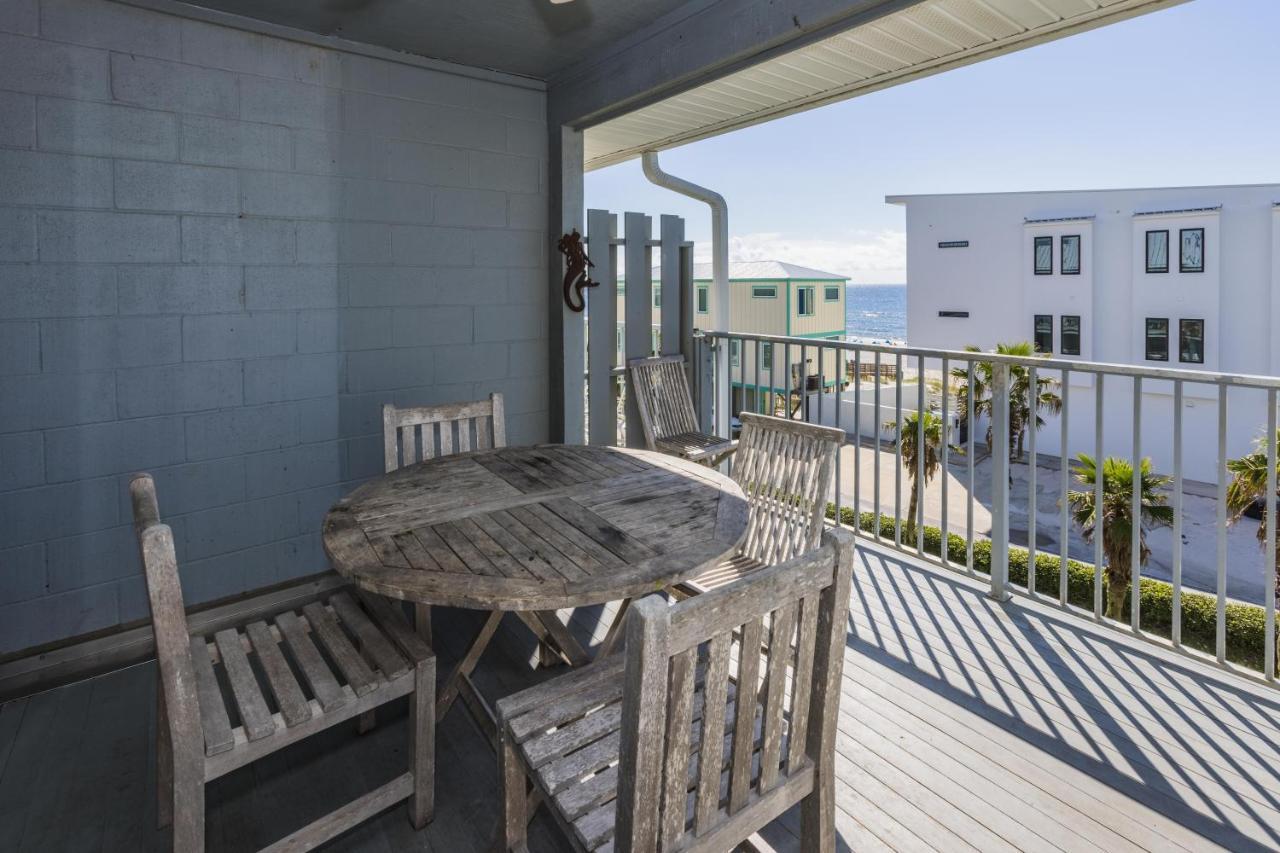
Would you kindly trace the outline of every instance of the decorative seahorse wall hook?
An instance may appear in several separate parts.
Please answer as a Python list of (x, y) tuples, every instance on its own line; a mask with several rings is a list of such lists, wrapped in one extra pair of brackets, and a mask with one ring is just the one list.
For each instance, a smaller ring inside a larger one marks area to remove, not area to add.
[[(582, 289), (589, 287), (596, 287), (600, 284), (589, 277), (588, 268), (595, 266), (586, 254), (580, 233), (576, 229), (571, 232), (563, 235), (558, 242), (558, 250), (565, 256), (567, 269), (564, 277), (563, 292), (566, 305), (574, 312), (582, 312), (585, 307), (585, 297)], [(576, 303), (573, 295), (576, 288)]]

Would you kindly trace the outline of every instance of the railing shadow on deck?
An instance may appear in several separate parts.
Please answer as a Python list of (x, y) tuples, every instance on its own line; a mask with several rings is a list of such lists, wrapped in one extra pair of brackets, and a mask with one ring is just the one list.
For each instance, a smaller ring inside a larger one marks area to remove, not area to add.
[[(1223, 675), (1190, 666), (1156, 650), (1139, 648), (1083, 620), (1012, 602), (998, 605), (973, 583), (875, 549), (861, 547), (853, 579), (848, 648), (1097, 780), (1122, 796), (1140, 802), (1194, 832), (1234, 850), (1262, 850), (1280, 846), (1280, 828), (1273, 819), (1280, 802), (1280, 699), (1269, 699)], [(1258, 825), (1271, 846), (1241, 831), (1235, 822), (1241, 818)]]

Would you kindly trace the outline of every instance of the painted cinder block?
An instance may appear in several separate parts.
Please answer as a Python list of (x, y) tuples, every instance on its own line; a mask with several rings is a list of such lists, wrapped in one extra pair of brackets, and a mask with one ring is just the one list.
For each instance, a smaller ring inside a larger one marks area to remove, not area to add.
[(336, 395), (341, 385), (340, 355), (335, 353), (297, 355), (266, 359), (255, 359), (244, 362), (244, 398), (247, 405), (332, 396)]
[(235, 213), (239, 211), (238, 178), (235, 170), (192, 165), (133, 161), (116, 161), (115, 166), (115, 204), (118, 209), (207, 213)]
[(334, 352), (338, 350), (339, 312), (336, 308), (326, 310), (305, 310), (297, 312), (297, 352), (304, 353)]
[[(47, 544), (47, 573), (50, 592), (57, 593), (94, 586), (134, 575), (140, 575), (142, 571), (136, 534), (131, 523), (83, 535), (54, 540)], [(176, 551), (180, 560), (183, 556), (185, 541), (182, 518), (174, 518), (161, 503), (162, 519), (173, 528)]]
[(177, 216), (87, 211), (41, 211), (36, 218), (40, 260), (45, 261), (124, 263), (175, 262), (180, 259), (179, 225)]
[(332, 222), (303, 222), (297, 222), (298, 262), (306, 264), (382, 264), (391, 262), (392, 250), (391, 226), (378, 223)]
[(107, 104), (43, 97), (38, 100), (36, 115), (39, 148), (46, 150), (91, 155), (173, 161), (178, 158), (178, 120), (174, 114), (115, 104)]
[(238, 266), (198, 265), (129, 265), (118, 267), (118, 308), (120, 314), (183, 314), (238, 313), (244, 311), (243, 268)]
[(332, 52), (317, 47), (196, 20), (181, 20), (182, 59), (190, 64), (288, 80), (321, 83), (332, 64)]
[(39, 324), (31, 320), (21, 322), (0, 322), (0, 375), (40, 373), (40, 349)]
[[(434, 360), (437, 350), (427, 347), (363, 351), (348, 353), (345, 362), (345, 388), (348, 394), (432, 384), (434, 377)], [(447, 352), (449, 348), (442, 348), (437, 352)]]
[(437, 376), (441, 382), (471, 382), (501, 378), (508, 375), (508, 347), (502, 344), (487, 343), (485, 344), (461, 345), (437, 348), (435, 367)]
[(298, 535), (297, 501), (289, 494), (193, 513), (186, 516), (187, 554), (189, 560), (196, 561), (209, 556), (241, 550)]
[(340, 214), (342, 199), (342, 185), (340, 180), (331, 177), (273, 172), (246, 171), (242, 173), (240, 181), (243, 213), (254, 216), (268, 216), (313, 219), (337, 219)]
[(244, 404), (243, 385), (243, 367), (241, 361), (198, 362), (121, 370), (116, 374), (119, 417), (134, 418), (166, 414), (185, 413), (238, 406)]
[(393, 226), (391, 230), (392, 256), (396, 264), (415, 265), (472, 266), (473, 233), (463, 229), (411, 226)]
[(113, 53), (111, 57), (111, 87), (114, 98), (119, 101), (149, 108), (211, 116), (235, 117), (238, 112), (237, 80), (235, 75), (227, 72), (129, 54)]
[(522, 305), (492, 306), (476, 314), (475, 342), (479, 343), (493, 341), (525, 341), (545, 338), (545, 316)]
[(471, 343), (473, 339), (473, 324), (481, 321), (473, 316), (473, 309), (468, 306), (434, 306), (426, 308), (405, 308), (392, 311), (392, 344), (397, 347), (418, 346), (439, 346)]
[(285, 125), (290, 127), (323, 130), (335, 130), (341, 127), (341, 95), (335, 90), (309, 84), (242, 75), (239, 79), (240, 103), (240, 116), (243, 120)]
[(9, 319), (25, 318), (89, 316), (115, 314), (117, 304), (116, 276), (114, 267), (106, 266), (42, 264), (38, 266), (26, 265), (0, 266), (0, 316)]
[(338, 307), (339, 298), (337, 269), (331, 265), (311, 265), (307, 266), (255, 266), (245, 268), (245, 302), (248, 310), (276, 310)]
[(44, 372), (75, 372), (174, 363), (182, 361), (181, 325), (178, 317), (135, 317), (121, 318), (103, 317), (59, 320), (49, 319), (41, 320), (41, 342), (42, 364)]
[(452, 226), (503, 227), (507, 225), (507, 195), (497, 191), (441, 188), (435, 191), (435, 223), (442, 226)]
[(530, 193), (540, 191), (540, 160), (529, 157), (473, 150), (470, 154), (470, 166), (469, 177), (471, 187), (517, 192)]
[(36, 233), (36, 216), (34, 211), (10, 208), (0, 210), (0, 262), (26, 262), (35, 260), (37, 252)]
[(8, 205), (36, 205), (58, 207), (108, 208), (112, 205), (112, 186), (111, 163), (104, 159), (35, 151), (0, 149), (0, 198)]
[(433, 190), (427, 187), (408, 183), (360, 180), (343, 181), (341, 193), (341, 218), (352, 221), (422, 224), (430, 224), (435, 216)]
[(51, 482), (63, 482), (145, 469), (151, 467), (175, 464), (186, 461), (184, 420), (180, 417), (157, 417), (102, 423), (48, 431), (45, 435), (46, 455), (46, 477)]
[(333, 441), (300, 446), (279, 451), (251, 456), (247, 460), (247, 489), (250, 500), (337, 484), (342, 478), (344, 465), (344, 452), (340, 442)]
[(0, 31), (33, 35), (37, 34), (39, 30), (39, 11), (38, 0), (0, 0)]
[(43, 434), (39, 432), (28, 432), (0, 435), (0, 491), (7, 491), (41, 485), (45, 483)]
[(294, 168), (296, 172), (355, 177), (376, 178), (383, 175), (384, 143), (372, 135), (357, 133), (340, 133), (305, 130), (297, 130), (294, 134)]
[(293, 446), (298, 443), (298, 421), (296, 409), (290, 404), (240, 408), (187, 416), (186, 423), (188, 458), (192, 461), (215, 459)]
[(29, 95), (7, 92), (0, 92), (0, 145), (22, 148), (34, 148), (36, 137), (36, 98)]
[(183, 216), (181, 225), (182, 241), (182, 260), (187, 263), (232, 264), (270, 264), (293, 263), (295, 255), (295, 231), (293, 222), (285, 219), (260, 219), (256, 218)]
[(40, 429), (113, 420), (116, 416), (114, 374), (108, 371), (93, 373), (82, 373), (73, 375), (51, 374), (0, 376), (0, 399), (5, 402), (0, 408), (0, 433)]
[(0, 606), (33, 599), (46, 594), (47, 585), (45, 547), (42, 542), (32, 545), (0, 551), (0, 566), (4, 566), (4, 582), (0, 584)]
[(181, 117), (181, 159), (186, 162), (208, 165), (239, 167), (243, 168), (289, 170), (292, 160), (292, 144), (289, 130), (281, 126), (251, 123), (221, 118), (191, 115)]
[(41, 36), (48, 39), (140, 55), (175, 60), (180, 58), (180, 18), (104, 0), (41, 0)]
[(37, 95), (46, 95), (102, 101), (111, 100), (109, 65), (109, 54), (105, 51), (55, 43), (12, 35), (0, 35), (0, 79), (4, 80), (7, 90)]
[(119, 523), (114, 480), (108, 477), (51, 485), (0, 493), (0, 517), (6, 520), (0, 527), (0, 548), (15, 547), (103, 529)]
[(292, 353), (295, 347), (295, 316), (288, 312), (262, 312), (264, 313), (190, 316), (182, 317), (183, 354), (186, 361), (222, 360), (264, 357)]
[(402, 140), (390, 140), (385, 143), (385, 159), (386, 177), (391, 180), (424, 183), (436, 186), (466, 187), (469, 179), (469, 159), (466, 150)]
[(119, 623), (117, 591), (114, 583), (97, 586), (31, 600), (0, 608), (0, 652), (7, 652), (47, 643), (59, 639), (102, 629)]
[[(145, 470), (153, 477), (162, 517), (167, 518), (205, 509), (239, 503), (245, 501), (245, 457), (232, 457), (216, 460), (187, 463), (162, 467), (151, 466)], [(131, 519), (132, 505), (129, 484), (134, 472), (119, 476), (119, 497), (121, 519)]]

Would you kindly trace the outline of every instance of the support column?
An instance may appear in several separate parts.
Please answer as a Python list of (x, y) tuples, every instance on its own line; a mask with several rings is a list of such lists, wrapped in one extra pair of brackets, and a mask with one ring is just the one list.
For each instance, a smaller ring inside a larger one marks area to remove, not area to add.
[(560, 236), (575, 229), (584, 234), (583, 134), (569, 126), (554, 126), (550, 128), (549, 163), (551, 173), (549, 180), (548, 274), (549, 300), (549, 439), (554, 442), (581, 443), (585, 441), (584, 427), (585, 315), (571, 311), (563, 299), (564, 258), (555, 248)]

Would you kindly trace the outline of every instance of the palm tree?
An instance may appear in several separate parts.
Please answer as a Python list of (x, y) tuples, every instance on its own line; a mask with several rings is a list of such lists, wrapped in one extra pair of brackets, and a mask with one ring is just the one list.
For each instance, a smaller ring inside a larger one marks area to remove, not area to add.
[[(1226, 501), (1231, 523), (1236, 523), (1252, 505), (1267, 498), (1267, 466), (1268, 444), (1267, 436), (1263, 435), (1256, 440), (1254, 451), (1240, 458), (1227, 461), (1227, 468), (1233, 477), (1227, 488)], [(1278, 539), (1276, 558), (1277, 567), (1275, 596), (1280, 600), (1280, 539)], [(1265, 550), (1267, 530), (1265, 513), (1256, 535), (1261, 545)], [(1274, 439), (1280, 444), (1280, 429)], [(1280, 462), (1276, 468), (1280, 474)]]
[[(1101, 524), (1108, 582), (1107, 617), (1123, 621), (1124, 599), (1131, 581), (1133, 506), (1133, 464), (1128, 460), (1108, 456), (1103, 463), (1103, 501)], [(1150, 458), (1143, 458), (1140, 464), (1140, 564), (1145, 565), (1150, 555), (1146, 542), (1146, 530), (1173, 524), (1173, 509), (1167, 505), (1168, 497), (1164, 490), (1172, 478), (1152, 473)], [(1088, 490), (1069, 491), (1068, 498), (1074, 520), (1087, 542), (1092, 542), (1099, 525), (1095, 503), (1095, 488), (1098, 474), (1094, 458), (1082, 452), (1079, 456), (1080, 467), (1075, 476)]]
[[(1059, 414), (1063, 403), (1057, 391), (1060, 384), (1057, 380), (1037, 376), (1035, 389), (1031, 388), (1030, 370), (1022, 365), (1010, 365), (1010, 397), (1009, 414), (1010, 456), (1012, 460), (1023, 456), (1026, 432), (1034, 417), (1034, 428), (1038, 430), (1045, 424), (1039, 413)], [(993, 444), (991, 425), (993, 374), (993, 362), (974, 361), (970, 368), (956, 368), (951, 371), (951, 377), (959, 383), (956, 394), (958, 415), (962, 424), (967, 424), (969, 370), (973, 369), (974, 383), (974, 417), (987, 417), (986, 442), (990, 450)], [(999, 354), (1028, 358), (1042, 358), (1048, 355), (1037, 352), (1029, 341), (1011, 344), (998, 344), (995, 351)], [(969, 352), (981, 352), (977, 346), (968, 346), (964, 349)]]
[[(920, 494), (920, 483), (916, 481), (920, 462), (919, 451), (920, 413), (912, 413), (903, 418), (900, 446), (901, 459), (911, 481), (911, 489), (908, 508), (906, 529), (910, 533), (914, 528)], [(940, 466), (939, 450), (943, 437), (942, 418), (927, 411), (923, 414), (924, 446), (924, 479), (926, 484), (935, 476)], [(897, 422), (889, 421), (883, 426), (887, 430), (897, 430)]]

